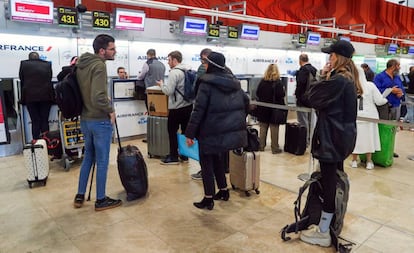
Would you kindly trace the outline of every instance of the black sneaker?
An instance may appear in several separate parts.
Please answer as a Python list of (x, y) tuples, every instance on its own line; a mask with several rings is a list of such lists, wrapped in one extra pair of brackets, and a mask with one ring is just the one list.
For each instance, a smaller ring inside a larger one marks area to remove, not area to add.
[(202, 172), (200, 169), (200, 171), (194, 174), (191, 174), (191, 178), (195, 180), (202, 180)]
[(169, 155), (167, 155), (167, 157), (165, 159), (161, 160), (161, 164), (164, 165), (174, 165), (179, 164), (179, 162), (178, 157), (173, 157)]
[(76, 194), (74, 201), (74, 207), (77, 208), (81, 208), (83, 204), (84, 200), (84, 194)]
[(185, 163), (188, 162), (188, 157), (186, 156), (180, 155), (179, 157), (181, 162)]
[(122, 204), (122, 200), (118, 199), (112, 199), (108, 197), (105, 197), (105, 198), (101, 200), (97, 200), (95, 203), (95, 211), (101, 211), (117, 207), (121, 205)]

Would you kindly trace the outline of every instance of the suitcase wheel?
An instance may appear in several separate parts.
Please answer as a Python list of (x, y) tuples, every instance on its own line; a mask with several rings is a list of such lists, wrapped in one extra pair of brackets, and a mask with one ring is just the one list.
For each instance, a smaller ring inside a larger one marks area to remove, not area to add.
[(28, 182), (29, 188), (32, 188), (32, 182)]
[(245, 191), (245, 195), (248, 197), (250, 197), (250, 195), (251, 195), (249, 191)]
[(231, 185), (233, 190), (237, 189), (236, 188), (232, 183)]
[(149, 153), (148, 153), (148, 157), (151, 158), (155, 157), (151, 154)]
[(260, 194), (260, 193), (259, 189), (255, 189), (256, 194)]

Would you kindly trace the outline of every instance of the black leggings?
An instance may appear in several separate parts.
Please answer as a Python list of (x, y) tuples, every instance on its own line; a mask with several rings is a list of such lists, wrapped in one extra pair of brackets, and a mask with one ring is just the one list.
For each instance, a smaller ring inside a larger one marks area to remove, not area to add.
[(38, 139), (40, 138), (40, 134), (44, 132), (49, 131), (49, 122), (48, 122), (51, 105), (51, 103), (49, 102), (33, 102), (27, 104), (27, 109), (29, 113), (31, 119), (32, 127), (32, 138), (34, 139)]
[(337, 169), (343, 171), (344, 171), (343, 165), (343, 161), (339, 162), (330, 163), (328, 162), (324, 162), (320, 161), (320, 166), (322, 178), (321, 177), (321, 182), (323, 190), (323, 197), (324, 201), (323, 204), (323, 211), (330, 213), (334, 213), (335, 211), (336, 184), (336, 171)]
[(180, 126), (181, 126), (181, 133), (183, 133), (184, 135), (189, 120), (190, 118), (193, 107), (193, 104), (188, 106), (177, 109), (171, 109), (169, 110), (168, 121), (168, 130), (169, 138), (170, 150), (169, 154), (174, 157), (178, 157), (178, 149), (177, 132)]
[(225, 159), (227, 155), (227, 152), (211, 154), (205, 154), (200, 151), (199, 157), (200, 155), (200, 160), (204, 190), (205, 196), (213, 196), (215, 193), (215, 184), (214, 179), (216, 179), (218, 188), (221, 189), (227, 188), (226, 175), (225, 177), (226, 164), (227, 164)]

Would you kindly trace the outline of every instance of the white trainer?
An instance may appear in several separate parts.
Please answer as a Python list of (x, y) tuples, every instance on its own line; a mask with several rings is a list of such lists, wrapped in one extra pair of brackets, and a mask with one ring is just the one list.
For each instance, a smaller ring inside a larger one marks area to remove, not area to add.
[(358, 166), (356, 159), (355, 161), (354, 159), (351, 163), (351, 167), (353, 168), (357, 168)]
[(329, 231), (328, 229), (328, 231), (324, 233), (320, 232), (319, 226), (317, 225), (312, 225), (306, 230), (302, 231), (300, 235), (300, 239), (305, 242), (310, 244), (317, 245), (324, 247), (330, 247), (331, 245), (331, 237)]
[(371, 162), (367, 162), (366, 168), (367, 170), (371, 170), (374, 169), (374, 164)]

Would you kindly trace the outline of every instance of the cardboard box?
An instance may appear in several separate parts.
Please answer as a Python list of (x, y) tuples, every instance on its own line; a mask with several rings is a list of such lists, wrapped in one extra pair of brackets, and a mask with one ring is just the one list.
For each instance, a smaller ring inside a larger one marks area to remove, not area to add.
[(168, 96), (167, 96), (159, 89), (152, 89), (148, 88), (147, 91), (147, 98), (149, 115), (154, 116), (168, 116)]

